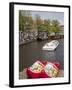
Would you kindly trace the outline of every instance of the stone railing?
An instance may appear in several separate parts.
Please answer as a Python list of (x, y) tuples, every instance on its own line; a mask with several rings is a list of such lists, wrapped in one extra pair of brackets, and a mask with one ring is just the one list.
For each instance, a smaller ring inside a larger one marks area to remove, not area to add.
[(19, 34), (19, 44), (25, 44), (36, 40), (37, 38), (37, 33), (29, 31), (23, 31), (25, 32), (20, 31)]

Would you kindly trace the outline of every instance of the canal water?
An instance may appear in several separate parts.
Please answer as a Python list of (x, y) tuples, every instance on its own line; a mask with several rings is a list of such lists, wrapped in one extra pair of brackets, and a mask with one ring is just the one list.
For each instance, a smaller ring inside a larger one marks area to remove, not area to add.
[(53, 62), (59, 62), (61, 65), (61, 67), (59, 68), (64, 69), (64, 39), (60, 39), (58, 40), (59, 42), (59, 46), (57, 47), (55, 51), (48, 51), (42, 50), (42, 47), (46, 44), (44, 43), (50, 42), (48, 40), (42, 41), (37, 41), (30, 43), (22, 45), (19, 46), (19, 71), (21, 71), (25, 68), (31, 66), (35, 61), (40, 60), (40, 61), (43, 60), (47, 60)]

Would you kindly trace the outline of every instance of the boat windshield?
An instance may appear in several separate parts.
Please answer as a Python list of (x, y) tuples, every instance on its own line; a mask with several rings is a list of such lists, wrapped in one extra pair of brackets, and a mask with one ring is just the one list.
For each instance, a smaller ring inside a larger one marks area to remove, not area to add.
[(52, 41), (48, 43), (44, 44), (47, 46), (53, 46), (58, 44), (58, 41), (54, 40), (55, 41)]

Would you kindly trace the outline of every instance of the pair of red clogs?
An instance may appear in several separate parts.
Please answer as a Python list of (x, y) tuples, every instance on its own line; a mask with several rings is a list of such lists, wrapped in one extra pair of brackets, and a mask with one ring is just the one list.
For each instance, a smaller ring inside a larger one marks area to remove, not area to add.
[(50, 62), (43, 60), (45, 61), (36, 61), (31, 67), (27, 68), (27, 74), (29, 78), (46, 78), (57, 77), (59, 71), (60, 65), (59, 63), (54, 63)]

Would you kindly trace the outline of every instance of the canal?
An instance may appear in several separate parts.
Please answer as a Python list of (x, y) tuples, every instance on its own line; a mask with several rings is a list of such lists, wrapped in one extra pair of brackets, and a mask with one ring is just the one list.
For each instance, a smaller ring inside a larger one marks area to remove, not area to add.
[(42, 41), (37, 41), (30, 43), (22, 45), (19, 46), (19, 71), (21, 71), (25, 68), (31, 66), (35, 61), (40, 60), (47, 60), (53, 62), (59, 62), (61, 65), (61, 67), (59, 68), (64, 69), (64, 39), (59, 39), (58, 42), (59, 40), (59, 45), (56, 49), (55, 51), (46, 51), (42, 50), (42, 47), (46, 44), (44, 43), (50, 42), (48, 40)]

